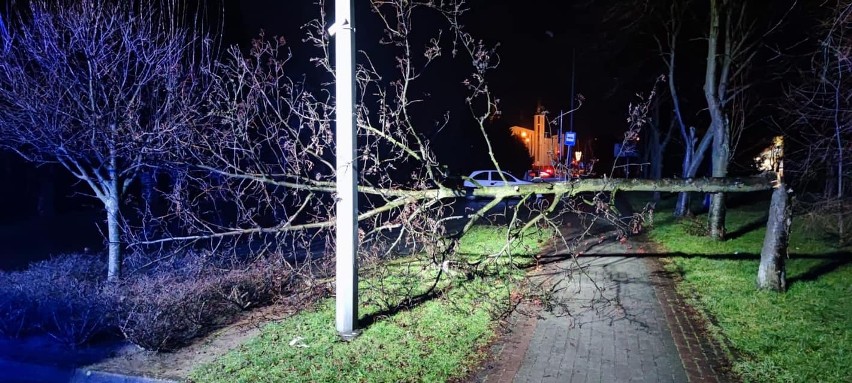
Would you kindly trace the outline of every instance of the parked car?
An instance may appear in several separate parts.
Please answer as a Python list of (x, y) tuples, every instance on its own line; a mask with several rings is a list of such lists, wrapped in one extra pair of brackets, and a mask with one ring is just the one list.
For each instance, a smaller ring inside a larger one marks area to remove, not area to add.
[(528, 181), (539, 180), (552, 179), (557, 177), (556, 170), (553, 166), (549, 165), (534, 165), (526, 174), (526, 178)]
[[(489, 187), (512, 186), (534, 184), (532, 182), (521, 180), (506, 171), (490, 170), (477, 170), (472, 172), (462, 185), (469, 191), (476, 188), (483, 187)], [(469, 198), (471, 198), (469, 192), (468, 194)]]

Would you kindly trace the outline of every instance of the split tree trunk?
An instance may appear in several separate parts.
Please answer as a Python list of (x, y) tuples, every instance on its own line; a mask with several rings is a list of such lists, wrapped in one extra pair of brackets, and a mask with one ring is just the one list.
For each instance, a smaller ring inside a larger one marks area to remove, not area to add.
[(762, 249), (757, 280), (757, 288), (781, 292), (786, 291), (786, 279), (785, 260), (787, 252), (791, 219), (791, 207), (789, 195), (786, 189), (786, 185), (781, 183), (772, 195), (766, 232)]

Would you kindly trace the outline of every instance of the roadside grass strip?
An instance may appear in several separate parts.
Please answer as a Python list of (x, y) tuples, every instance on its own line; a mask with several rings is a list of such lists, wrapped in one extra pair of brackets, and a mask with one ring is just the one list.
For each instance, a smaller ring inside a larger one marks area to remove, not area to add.
[[(664, 252), (678, 254), (663, 260), (667, 268), (682, 275), (683, 281), (677, 288), (708, 314), (715, 331), (723, 336), (731, 347), (734, 371), (746, 382), (849, 382), (852, 375), (852, 266), (850, 249), (833, 247), (834, 240), (806, 231), (803, 222), (794, 217), (787, 262), (788, 291), (784, 294), (756, 290), (756, 279), (768, 208), (768, 198), (740, 206), (734, 206), (727, 211), (726, 226), (731, 239), (721, 242), (689, 233), (687, 221), (677, 221), (669, 212), (674, 211), (669, 201), (657, 205), (657, 216), (648, 237), (664, 247)], [(706, 222), (706, 215), (700, 215), (695, 219)]]
[[(191, 382), (399, 382), (446, 381), (466, 376), (486, 355), (486, 345), (496, 336), (497, 314), (508, 309), (510, 294), (525, 272), (517, 267), (501, 267), (508, 273), (447, 274), (434, 289), (430, 289), (442, 269), (416, 256), (390, 261), (384, 266), (362, 270), (359, 288), (361, 292), (361, 320), (370, 319), (360, 335), (348, 342), (340, 339), (335, 328), (334, 299), (326, 299), (318, 303), (315, 307), (264, 327), (260, 335), (214, 362), (198, 367), (190, 376)], [(493, 253), (505, 243), (506, 228), (481, 226), (474, 229), (459, 245), (459, 253), (474, 260)], [(507, 252), (513, 256), (500, 258), (500, 262), (529, 263), (542, 244), (552, 233), (535, 230), (515, 240)], [(434, 292), (413, 303), (405, 300), (428, 292)]]

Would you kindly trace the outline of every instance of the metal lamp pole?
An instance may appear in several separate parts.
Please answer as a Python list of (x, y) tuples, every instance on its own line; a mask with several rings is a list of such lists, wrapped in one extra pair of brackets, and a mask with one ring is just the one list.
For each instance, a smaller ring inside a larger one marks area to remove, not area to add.
[[(570, 132), (574, 132), (574, 110), (575, 106), (574, 102), (575, 96), (574, 94), (575, 90), (575, 85), (574, 81), (575, 77), (575, 50), (576, 49), (572, 48), (572, 60), (571, 83), (571, 91), (570, 95), (571, 99), (570, 104), (570, 108), (571, 112), (569, 118), (569, 126)], [(566, 164), (570, 164), (573, 154), (572, 152), (573, 146), (569, 145), (567, 151), (566, 160)]]
[(357, 171), (355, 157), (357, 141), (354, 108), (355, 70), (354, 23), (353, 0), (335, 0), (335, 23), (329, 28), (329, 32), (335, 39), (336, 113), (336, 228), (336, 329), (343, 338), (348, 340), (357, 335), (356, 327), (358, 315), (358, 297), (357, 250), (358, 246), (357, 227)]

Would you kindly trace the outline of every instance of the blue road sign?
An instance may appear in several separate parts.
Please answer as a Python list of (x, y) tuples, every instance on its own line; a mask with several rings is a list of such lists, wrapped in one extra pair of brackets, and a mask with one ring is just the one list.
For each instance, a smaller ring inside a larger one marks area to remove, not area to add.
[(567, 146), (571, 146), (575, 145), (576, 139), (576, 133), (574, 132), (566, 132), (564, 133), (565, 137), (565, 145)]

